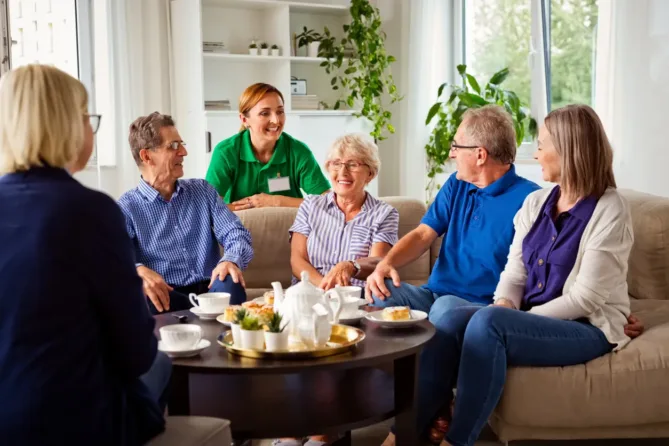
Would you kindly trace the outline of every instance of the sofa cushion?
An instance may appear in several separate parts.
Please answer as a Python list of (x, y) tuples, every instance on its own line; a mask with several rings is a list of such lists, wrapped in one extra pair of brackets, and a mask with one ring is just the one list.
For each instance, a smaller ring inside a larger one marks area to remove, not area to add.
[(669, 398), (658, 398), (657, 395), (669, 395), (669, 302), (657, 300), (631, 300), (633, 313), (639, 316), (646, 326), (644, 334), (633, 340), (622, 350), (578, 366), (544, 368), (514, 367), (509, 369), (504, 391), (495, 415), (507, 423), (518, 426), (556, 428), (585, 428), (659, 423), (669, 421)]
[(629, 258), (628, 284), (630, 296), (640, 299), (669, 299), (669, 199), (629, 190), (621, 190), (622, 195), (628, 200), (632, 216), (635, 241)]

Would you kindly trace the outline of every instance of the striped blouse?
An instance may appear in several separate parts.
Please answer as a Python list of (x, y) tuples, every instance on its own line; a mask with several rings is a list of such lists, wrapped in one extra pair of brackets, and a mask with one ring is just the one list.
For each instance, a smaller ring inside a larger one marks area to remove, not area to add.
[[(310, 264), (324, 276), (339, 262), (368, 257), (373, 243), (384, 242), (394, 246), (398, 240), (399, 213), (395, 208), (367, 193), (365, 201), (360, 212), (349, 222), (345, 222), (345, 215), (336, 204), (334, 191), (324, 195), (307, 196), (299, 208), (294, 222), (290, 230), (290, 234), (297, 232), (307, 237), (307, 248)], [(352, 278), (352, 285), (365, 286), (365, 281)]]

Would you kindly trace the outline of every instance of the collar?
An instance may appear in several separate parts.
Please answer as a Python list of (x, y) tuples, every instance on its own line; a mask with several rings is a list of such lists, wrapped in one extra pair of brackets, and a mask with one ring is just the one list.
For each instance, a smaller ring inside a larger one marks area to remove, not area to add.
[[(566, 213), (577, 218), (582, 221), (588, 221), (590, 218), (597, 204), (598, 200), (593, 196), (588, 196), (580, 200), (568, 211)], [(544, 214), (551, 218), (552, 218), (552, 213), (560, 196), (560, 186), (558, 185), (553, 188), (546, 201), (546, 204), (544, 208)]]
[(509, 170), (501, 177), (491, 184), (483, 188), (479, 189), (481, 192), (494, 197), (500, 195), (510, 188), (514, 184), (517, 182), (518, 176), (515, 171), (515, 167), (512, 163)]
[[(242, 161), (260, 163), (253, 152), (250, 136), (250, 132), (247, 128), (241, 135), (242, 141), (240, 156)], [(286, 154), (284, 133), (282, 133), (276, 143), (272, 156), (267, 164), (281, 164), (286, 162)]]
[[(138, 187), (139, 192), (149, 201), (154, 201), (161, 196), (159, 192), (154, 188), (147, 183), (141, 176), (140, 181)], [(180, 194), (183, 190), (183, 186), (179, 180), (176, 180), (176, 186), (175, 191), (172, 197), (173, 199)]]
[[(361, 212), (365, 212), (371, 209), (373, 209), (375, 200), (372, 195), (365, 191), (366, 197), (361, 208)], [(335, 195), (335, 191), (330, 191), (326, 196), (327, 207), (336, 206)]]
[(2, 175), (0, 175), (0, 181), (7, 183), (20, 182), (26, 179), (35, 178), (41, 178), (61, 180), (73, 179), (72, 175), (64, 168), (57, 168), (46, 165), (44, 166), (35, 166), (25, 171), (19, 171)]

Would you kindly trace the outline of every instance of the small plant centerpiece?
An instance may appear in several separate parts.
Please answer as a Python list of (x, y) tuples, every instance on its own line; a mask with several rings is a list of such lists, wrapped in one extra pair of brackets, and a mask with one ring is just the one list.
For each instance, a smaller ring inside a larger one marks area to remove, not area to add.
[(250, 314), (246, 314), (239, 324), (241, 336), (241, 347), (245, 349), (254, 349), (261, 350), (263, 349), (264, 341), (262, 327), (258, 318)]
[(269, 55), (269, 46), (266, 42), (262, 42), (260, 46), (261, 51), (261, 55), (265, 56)]
[(252, 42), (249, 46), (249, 54), (254, 56), (257, 55), (258, 55), (258, 45), (254, 42), (256, 41), (252, 41)]
[(240, 324), (242, 320), (246, 317), (247, 313), (247, 309), (242, 307), (234, 312), (230, 327), (231, 327), (232, 338), (235, 345), (241, 345), (241, 329)]
[(278, 45), (274, 44), (271, 47), (271, 55), (276, 57), (280, 55), (280, 53)]
[(267, 351), (271, 351), (288, 350), (288, 332), (284, 330), (286, 326), (283, 322), (283, 316), (278, 312), (276, 312), (268, 319), (265, 334), (265, 343)]

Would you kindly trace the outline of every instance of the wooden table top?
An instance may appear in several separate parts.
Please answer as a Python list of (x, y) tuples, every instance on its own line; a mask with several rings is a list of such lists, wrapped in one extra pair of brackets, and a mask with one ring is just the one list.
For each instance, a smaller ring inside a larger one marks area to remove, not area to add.
[(322, 368), (330, 370), (372, 366), (416, 353), (431, 339), (435, 332), (434, 326), (426, 320), (419, 323), (412, 327), (391, 329), (381, 327), (364, 319), (359, 326), (365, 333), (366, 337), (357, 347), (348, 352), (323, 358), (290, 360), (254, 359), (231, 354), (216, 341), (219, 334), (229, 328), (214, 320), (210, 321), (202, 320), (189, 311), (179, 311), (155, 316), (156, 324), (155, 330), (156, 336), (160, 338), (158, 330), (162, 326), (179, 323), (173, 315), (188, 315), (187, 323), (196, 324), (202, 327), (203, 337), (211, 342), (210, 346), (197, 356), (190, 358), (173, 358), (173, 366), (198, 373), (237, 374), (264, 374), (291, 373)]

